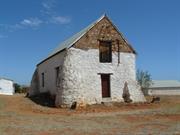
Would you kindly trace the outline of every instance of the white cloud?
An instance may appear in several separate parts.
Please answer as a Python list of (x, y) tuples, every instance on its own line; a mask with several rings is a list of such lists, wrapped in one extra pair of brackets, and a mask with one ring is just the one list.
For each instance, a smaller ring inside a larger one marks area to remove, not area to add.
[(43, 22), (43, 21), (37, 18), (28, 18), (30, 19), (25, 19), (19, 23), (24, 26), (36, 27), (40, 26)]
[(43, 1), (42, 5), (44, 8), (49, 10), (51, 7), (50, 5), (44, 2)]
[[(14, 24), (0, 24), (0, 29), (2, 33), (2, 31), (6, 32), (4, 31), (13, 32), (17, 30), (28, 28), (38, 28), (41, 24), (45, 23), (44, 22), (36, 17), (36, 18), (23, 19), (23, 20), (18, 23)], [(2, 34), (0, 38), (3, 38)]]
[(52, 23), (61, 24), (66, 24), (71, 22), (71, 18), (69, 17), (59, 16), (55, 16), (54, 18), (53, 16), (51, 21)]
[(53, 9), (56, 5), (56, 1), (54, 0), (46, 0), (42, 2), (42, 6), (43, 8), (40, 12), (44, 15), (54, 15), (55, 13), (54, 9)]
[(55, 1), (53, 0), (49, 1), (46, 1), (42, 2), (42, 7), (43, 5), (44, 9), (49, 10), (55, 6)]
[(71, 22), (71, 18), (70, 17), (58, 15), (55, 9), (57, 5), (58, 4), (56, 0), (44, 0), (42, 3), (42, 8), (41, 12), (43, 16), (44, 15), (46, 18), (46, 23), (49, 24), (51, 23), (56, 24), (67, 24)]
[[(42, 4), (41, 11), (41, 17), (36, 17), (26, 18), (20, 21), (13, 24), (0, 24), (0, 32), (13, 32), (18, 30), (22, 30), (27, 28), (36, 29), (40, 26), (44, 24), (44, 25), (49, 24), (67, 24), (71, 22), (71, 18), (67, 16), (58, 15), (55, 9), (57, 5), (57, 0), (45, 0), (40, 4)], [(8, 37), (1, 34), (0, 34), (0, 38), (5, 38)]]

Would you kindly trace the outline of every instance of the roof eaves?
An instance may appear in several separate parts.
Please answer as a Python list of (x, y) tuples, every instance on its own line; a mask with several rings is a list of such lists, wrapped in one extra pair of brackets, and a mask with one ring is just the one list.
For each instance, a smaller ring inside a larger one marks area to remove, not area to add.
[[(58, 50), (56, 51), (51, 54), (45, 59), (41, 61), (41, 62), (37, 64), (37, 66), (41, 64), (50, 58), (54, 56), (63, 50), (67, 48), (68, 49), (69, 48), (82, 38), (87, 32), (91, 29), (100, 21), (105, 17), (107, 16), (105, 14), (103, 15), (98, 19), (94, 22), (89, 25), (85, 28), (79, 32), (75, 34), (63, 42), (59, 45), (60, 49), (56, 49)], [(75, 36), (75, 40), (69, 43), (65, 43), (70, 41), (67, 40), (73, 40), (71, 38), (77, 34), (80, 33), (80, 35), (76, 38)]]
[(11, 79), (5, 78), (4, 77), (0, 77), (0, 81), (1, 79), (10, 81), (15, 82)]
[(62, 52), (66, 49), (65, 48), (63, 49), (60, 51), (59, 51), (56, 53), (48, 57), (37, 64), (36, 66), (38, 66), (49, 59)]

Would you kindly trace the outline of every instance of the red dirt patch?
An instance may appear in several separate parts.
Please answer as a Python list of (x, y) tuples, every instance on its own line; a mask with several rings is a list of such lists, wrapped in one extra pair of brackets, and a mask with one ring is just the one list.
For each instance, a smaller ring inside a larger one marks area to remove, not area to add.
[[(120, 103), (112, 103), (112, 105), (110, 106), (103, 105), (101, 104), (97, 104), (89, 106), (83, 109), (72, 110), (68, 109), (64, 109), (48, 107), (41, 106), (31, 101), (30, 99), (26, 98), (25, 99), (25, 95), (16, 95), (12, 96), (2, 96), (6, 101), (6, 106), (4, 109), (8, 111), (16, 111), (14, 112), (24, 114), (24, 113), (33, 114), (37, 114), (41, 115), (45, 114), (50, 115), (54, 115), (58, 114), (65, 115), (79, 114), (84, 113), (91, 113), (110, 112), (129, 111), (136, 110), (155, 109), (160, 108), (164, 106), (171, 106), (173, 103), (174, 99), (169, 98), (169, 101), (166, 101), (166, 105), (164, 102), (156, 103), (157, 104), (146, 103), (136, 103), (132, 104)], [(176, 101), (177, 103), (177, 100)]]

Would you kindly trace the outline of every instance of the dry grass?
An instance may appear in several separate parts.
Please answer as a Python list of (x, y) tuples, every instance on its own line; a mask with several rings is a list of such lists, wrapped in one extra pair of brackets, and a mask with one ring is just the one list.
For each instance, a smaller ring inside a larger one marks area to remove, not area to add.
[[(131, 134), (144, 135), (154, 135), (158, 134), (167, 135), (180, 134), (180, 96), (161, 97), (161, 102), (153, 104), (121, 104), (115, 103), (111, 106), (101, 105), (95, 105), (87, 107), (86, 109), (73, 111), (68, 109), (59, 109), (51, 107), (42, 106), (37, 104), (29, 99), (24, 97), (24, 95), (4, 96), (0, 95), (0, 135), (58, 135), (60, 134), (69, 135), (127, 135)], [(150, 100), (150, 96), (146, 98)]]

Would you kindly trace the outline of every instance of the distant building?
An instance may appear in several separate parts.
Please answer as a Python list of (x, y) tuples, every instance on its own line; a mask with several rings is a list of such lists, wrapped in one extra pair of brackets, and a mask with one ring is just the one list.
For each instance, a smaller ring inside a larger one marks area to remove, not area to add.
[(15, 93), (14, 84), (13, 86), (13, 81), (8, 79), (2, 78), (0, 78), (0, 94), (8, 95), (12, 95)]
[(146, 90), (146, 93), (149, 95), (180, 95), (180, 81), (174, 80), (154, 80), (152, 85)]
[(56, 98), (56, 106), (71, 106), (74, 102), (81, 103), (90, 104), (94, 104), (104, 102), (112, 102), (110, 101), (122, 102), (124, 101), (122, 97), (123, 93), (123, 89), (126, 81), (127, 82), (131, 99), (135, 102), (144, 102), (145, 100), (144, 96), (136, 80), (136, 69), (135, 71), (136, 53), (132, 46), (124, 38), (117, 28), (106, 15), (105, 15), (100, 18), (81, 31), (62, 43), (46, 58), (38, 64), (35, 72), (32, 79), (30, 88), (29, 95), (34, 95), (39, 93), (48, 92)]

